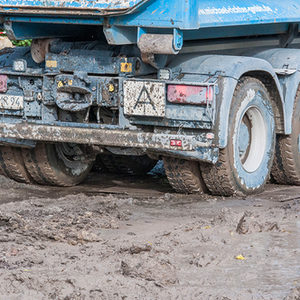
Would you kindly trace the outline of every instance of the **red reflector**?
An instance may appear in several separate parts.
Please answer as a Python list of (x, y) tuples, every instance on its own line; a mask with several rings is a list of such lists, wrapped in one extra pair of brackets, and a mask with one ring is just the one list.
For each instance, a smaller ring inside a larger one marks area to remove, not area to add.
[(170, 145), (174, 147), (182, 147), (182, 141), (180, 140), (173, 139), (171, 140), (170, 141)]
[(210, 140), (214, 139), (214, 134), (212, 133), (207, 133), (206, 136), (206, 138)]
[(203, 86), (181, 85), (168, 85), (168, 101), (172, 103), (201, 105), (205, 105), (209, 102), (213, 102), (214, 92), (214, 87), (212, 86)]
[(0, 75), (0, 92), (3, 93), (7, 92), (7, 81), (8, 77), (5, 75)]

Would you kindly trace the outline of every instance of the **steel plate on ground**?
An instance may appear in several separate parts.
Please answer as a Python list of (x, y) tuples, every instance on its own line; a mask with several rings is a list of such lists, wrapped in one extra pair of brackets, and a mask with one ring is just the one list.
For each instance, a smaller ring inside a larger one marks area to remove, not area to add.
[(164, 83), (156, 82), (150, 82), (129, 80), (124, 82), (124, 111), (126, 115), (139, 116), (164, 117), (165, 115), (166, 96), (165, 85)]
[(0, 109), (15, 110), (19, 110), (23, 109), (24, 105), (24, 100), (23, 96), (2, 95), (1, 95), (0, 96)]

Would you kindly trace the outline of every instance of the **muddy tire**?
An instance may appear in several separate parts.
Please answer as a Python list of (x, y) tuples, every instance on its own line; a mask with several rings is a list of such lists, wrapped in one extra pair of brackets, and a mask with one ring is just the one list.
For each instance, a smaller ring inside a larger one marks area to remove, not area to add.
[(187, 194), (199, 194), (203, 193), (207, 191), (207, 189), (202, 178), (200, 170), (199, 163), (195, 161), (189, 161), (181, 159), (165, 157), (163, 159), (164, 162), (165, 172), (169, 182), (173, 189), (177, 192)]
[(1, 174), (14, 180), (19, 182), (26, 183), (32, 183), (33, 181), (32, 177), (29, 174), (26, 169), (23, 159), (21, 151), (21, 149), (16, 147), (4, 146), (6, 147), (0, 147), (0, 166)]
[(73, 186), (82, 182), (87, 176), (93, 164), (93, 160), (87, 157), (83, 151), (82, 151), (80, 146), (71, 144), (49, 144), (41, 143), (31, 150), (23, 150), (23, 156), (26, 167), (32, 178), (38, 183), (44, 185), (67, 186)]
[(300, 185), (300, 86), (299, 86), (295, 100), (292, 122), (292, 134), (287, 136), (278, 135), (277, 139), (274, 162), (272, 169), (272, 176), (277, 184), (283, 184)]
[(157, 162), (157, 161), (150, 158), (146, 155), (140, 156), (114, 155), (102, 155), (99, 157), (100, 161), (100, 165), (107, 171), (111, 173), (123, 174), (134, 175), (144, 175), (153, 169)]
[(228, 146), (224, 149), (220, 149), (219, 158), (218, 162), (214, 165), (206, 164), (201, 164), (202, 176), (208, 188), (212, 194), (226, 196), (230, 196), (236, 194), (248, 194), (257, 193), (262, 191), (268, 179), (273, 161), (275, 141), (275, 126), (274, 117), (271, 100), (268, 92), (264, 85), (257, 79), (249, 77), (245, 77), (240, 80), (235, 91), (232, 101), (229, 119), (228, 140)]

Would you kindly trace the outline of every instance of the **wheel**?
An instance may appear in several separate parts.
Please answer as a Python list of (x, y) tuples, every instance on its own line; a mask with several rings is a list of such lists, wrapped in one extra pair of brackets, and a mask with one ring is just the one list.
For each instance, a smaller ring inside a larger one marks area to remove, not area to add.
[(295, 101), (293, 112), (292, 125), (292, 134), (287, 136), (278, 136), (276, 146), (274, 163), (272, 169), (272, 175), (276, 183), (283, 184), (287, 184), (300, 185), (300, 87), (299, 85)]
[(82, 182), (86, 177), (92, 167), (94, 159), (87, 154), (86, 147), (75, 144), (60, 143), (58, 144), (49, 144), (41, 143), (31, 150), (23, 150), (23, 157), (27, 170), (37, 183), (45, 185), (68, 186), (73, 186)]
[(203, 178), (208, 188), (212, 194), (226, 196), (230, 196), (234, 194), (242, 194), (246, 195), (262, 191), (267, 180), (268, 180), (273, 160), (275, 140), (275, 126), (274, 117), (271, 100), (268, 92), (264, 85), (257, 79), (249, 77), (243, 77), (237, 85), (232, 101), (229, 118), (228, 139), (228, 146), (224, 149), (220, 149), (218, 162), (214, 165), (208, 164), (202, 164), (201, 167)]
[(167, 157), (163, 158), (165, 170), (169, 183), (176, 192), (188, 194), (203, 193), (207, 191), (206, 187), (204, 183), (201, 175), (199, 163), (195, 161), (189, 161), (182, 159), (173, 158)]
[(34, 181), (33, 180), (27, 171), (25, 167), (25, 166), (20, 148), (7, 146), (2, 146), (4, 147), (0, 147), (0, 166), (1, 174), (14, 180), (19, 182), (26, 183), (31, 183)]
[(117, 173), (133, 175), (144, 175), (153, 169), (157, 162), (157, 161), (150, 158), (146, 155), (141, 156), (113, 155), (100, 155), (100, 159), (102, 166), (103, 170), (103, 165), (108, 172), (113, 173)]

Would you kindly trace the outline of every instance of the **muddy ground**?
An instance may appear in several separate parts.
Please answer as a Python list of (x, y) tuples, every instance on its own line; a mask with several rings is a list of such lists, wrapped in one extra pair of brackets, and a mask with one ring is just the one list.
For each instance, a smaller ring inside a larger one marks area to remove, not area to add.
[(59, 188), (22, 185), (0, 176), (0, 299), (196, 299), (300, 299), (300, 187), (268, 185), (266, 192), (260, 195), (243, 198), (227, 198), (208, 196), (190, 196), (174, 194), (163, 177), (150, 176), (143, 178), (92, 174), (83, 185), (72, 188)]

